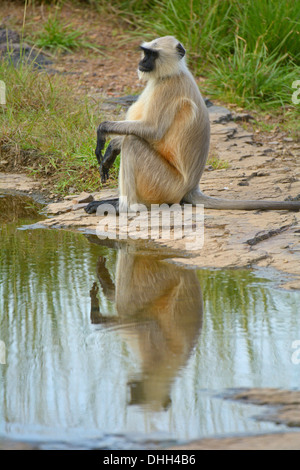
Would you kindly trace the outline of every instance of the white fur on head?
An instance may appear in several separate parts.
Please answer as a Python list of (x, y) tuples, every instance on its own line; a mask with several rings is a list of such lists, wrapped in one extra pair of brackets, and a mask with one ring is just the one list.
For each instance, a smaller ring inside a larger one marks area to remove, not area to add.
[(142, 72), (138, 70), (139, 79), (147, 81), (152, 78), (161, 78), (174, 75), (181, 73), (181, 71), (186, 70), (186, 65), (185, 58), (180, 56), (177, 47), (179, 43), (177, 39), (172, 36), (167, 36), (158, 38), (150, 42), (143, 42), (142, 47), (149, 49), (155, 50), (159, 53), (158, 57), (155, 62), (155, 70), (151, 72)]

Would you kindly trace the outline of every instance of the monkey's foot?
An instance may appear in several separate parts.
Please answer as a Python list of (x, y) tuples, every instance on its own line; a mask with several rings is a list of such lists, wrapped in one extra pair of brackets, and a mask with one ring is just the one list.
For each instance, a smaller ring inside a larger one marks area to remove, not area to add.
[[(111, 206), (111, 212), (117, 214), (115, 215), (119, 215), (119, 201), (118, 197), (113, 199), (109, 199), (100, 201), (93, 201), (88, 204), (84, 209), (88, 214), (92, 214), (97, 212), (98, 207), (102, 205), (106, 205)], [(109, 210), (108, 210), (104, 212), (109, 212)]]

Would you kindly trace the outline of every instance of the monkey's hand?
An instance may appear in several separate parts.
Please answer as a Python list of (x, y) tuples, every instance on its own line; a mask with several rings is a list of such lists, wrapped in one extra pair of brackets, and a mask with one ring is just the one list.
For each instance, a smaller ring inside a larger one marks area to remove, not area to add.
[(106, 136), (103, 128), (104, 126), (102, 125), (106, 123), (104, 122), (98, 126), (97, 133), (97, 144), (95, 152), (98, 163), (99, 163), (100, 166), (103, 160), (102, 149), (103, 151), (106, 141)]
[(109, 177), (109, 168), (106, 168), (103, 163), (102, 161), (100, 164), (99, 170), (101, 178), (101, 183), (105, 183)]
[(103, 160), (102, 148), (103, 148), (105, 144), (105, 140), (104, 139), (104, 143), (97, 138), (97, 145), (95, 150), (95, 154), (99, 165), (101, 165)]
[(99, 290), (98, 286), (96, 282), (94, 282), (92, 287), (90, 291), (90, 296), (92, 297), (97, 295), (99, 291)]

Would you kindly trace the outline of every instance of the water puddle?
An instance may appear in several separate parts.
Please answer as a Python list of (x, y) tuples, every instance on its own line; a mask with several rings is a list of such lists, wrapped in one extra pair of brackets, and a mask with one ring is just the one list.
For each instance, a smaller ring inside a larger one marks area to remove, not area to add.
[(1, 195), (0, 203), (0, 437), (43, 443), (45, 448), (88, 448), (125, 449), (163, 446), (167, 443), (211, 436), (278, 431), (283, 427), (254, 419), (255, 415), (262, 413), (262, 408), (226, 400), (221, 396), (230, 389), (244, 387), (262, 387), (299, 388), (300, 366), (292, 362), (292, 342), (300, 339), (299, 292), (280, 291), (273, 282), (254, 271), (238, 270), (220, 271), (185, 269), (162, 259), (154, 253), (141, 253), (125, 246), (117, 249), (99, 244), (97, 238), (63, 231), (40, 229), (19, 230), (41, 219), (40, 206), (27, 197)]

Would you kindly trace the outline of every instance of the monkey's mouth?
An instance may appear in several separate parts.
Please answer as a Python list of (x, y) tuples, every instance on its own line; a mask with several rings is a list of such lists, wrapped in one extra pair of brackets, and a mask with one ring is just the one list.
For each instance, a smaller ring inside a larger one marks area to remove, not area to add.
[(149, 67), (146, 67), (142, 65), (138, 65), (140, 66), (138, 67), (141, 72), (151, 72), (153, 69)]

